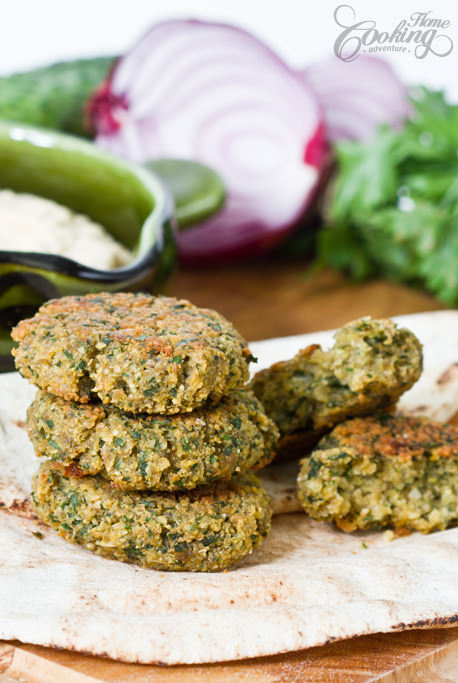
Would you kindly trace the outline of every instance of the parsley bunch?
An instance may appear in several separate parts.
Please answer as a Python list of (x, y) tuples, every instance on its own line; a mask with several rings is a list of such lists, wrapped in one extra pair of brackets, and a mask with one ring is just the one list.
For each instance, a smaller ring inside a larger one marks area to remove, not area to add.
[(450, 306), (458, 304), (458, 105), (450, 105), (445, 101), (443, 93), (421, 88), (412, 94), (412, 112), (401, 131), (382, 126), (371, 140), (365, 142), (343, 141), (336, 146), (338, 170), (325, 207), (325, 226), (318, 236), (318, 263), (347, 271), (356, 280), (379, 276), (424, 287)]

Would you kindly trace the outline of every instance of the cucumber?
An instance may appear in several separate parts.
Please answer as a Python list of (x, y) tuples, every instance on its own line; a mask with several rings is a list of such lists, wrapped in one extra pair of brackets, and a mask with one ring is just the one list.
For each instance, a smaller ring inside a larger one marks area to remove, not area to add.
[(167, 158), (169, 159), (156, 159), (144, 164), (148, 168), (157, 174), (168, 187), (173, 197), (175, 206), (175, 213), (178, 225), (181, 230), (185, 229), (217, 213), (225, 202), (225, 188), (219, 175), (212, 169), (201, 163), (189, 160)]
[(115, 57), (98, 57), (57, 63), (25, 72), (0, 77), (0, 118), (54, 129), (85, 137), (93, 137), (85, 124), (84, 105), (95, 88), (104, 80), (115, 61)]

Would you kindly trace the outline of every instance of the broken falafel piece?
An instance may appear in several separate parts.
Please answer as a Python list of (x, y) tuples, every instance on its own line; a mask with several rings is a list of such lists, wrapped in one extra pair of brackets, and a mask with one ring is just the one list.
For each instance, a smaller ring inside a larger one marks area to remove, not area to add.
[(335, 343), (331, 349), (325, 351), (318, 345), (312, 345), (298, 352), (294, 358), (277, 363), (255, 375), (249, 386), (264, 406), (268, 416), (272, 418), (279, 428), (282, 436), (294, 434), (317, 441), (322, 434), (349, 417), (367, 415), (390, 409), (400, 396), (418, 380), (422, 371), (422, 346), (414, 334), (407, 329), (398, 327), (392, 320), (380, 320), (364, 318), (346, 325), (335, 333)]

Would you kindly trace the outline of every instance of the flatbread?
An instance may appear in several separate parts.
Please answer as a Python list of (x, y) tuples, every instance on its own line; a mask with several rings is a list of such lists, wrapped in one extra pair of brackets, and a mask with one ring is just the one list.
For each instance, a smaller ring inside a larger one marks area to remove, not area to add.
[(29, 495), (32, 475), (38, 467), (40, 461), (35, 455), (25, 428), (26, 411), (36, 392), (36, 388), (31, 385), (17, 373), (7, 373), (0, 376), (0, 508), (6, 508), (19, 514), (30, 515)]
[[(32, 519), (27, 497), (31, 475), (38, 465), (23, 427), (26, 409), (35, 391), (15, 373), (0, 377), (0, 500), (4, 507), (23, 516), (0, 511), (0, 638), (78, 650), (130, 662), (175, 664), (212, 662), (287, 652), (363, 634), (451, 624), (458, 620), (458, 528), (426, 536), (415, 534), (388, 542), (385, 534), (376, 532), (347, 534), (298, 514), (284, 514), (275, 518), (271, 534), (262, 547), (229, 572), (217, 574), (162, 573), (101, 558), (58, 537), (56, 533)], [(422, 414), (445, 421), (458, 410), (458, 311), (406, 316), (398, 320), (417, 334), (425, 346), (425, 371), (419, 383), (400, 402), (403, 413)], [(277, 513), (296, 510), (295, 481), (297, 463), (289, 462), (267, 468), (262, 478), (274, 497)], [(311, 341), (330, 346), (332, 334), (328, 332), (251, 344), (262, 368), (293, 354)]]
[(49, 530), (41, 540), (32, 535), (38, 529), (32, 521), (4, 514), (0, 529), (0, 638), (62, 647), (130, 662), (171, 664), (213, 662), (291, 651), (377, 631), (394, 631), (412, 627), (451, 624), (458, 619), (458, 528), (426, 537), (414, 535), (387, 544), (382, 534), (342, 534), (299, 513), (277, 517), (272, 533), (260, 550), (248, 558), (239, 568), (218, 574), (161, 573), (103, 559), (68, 543)]

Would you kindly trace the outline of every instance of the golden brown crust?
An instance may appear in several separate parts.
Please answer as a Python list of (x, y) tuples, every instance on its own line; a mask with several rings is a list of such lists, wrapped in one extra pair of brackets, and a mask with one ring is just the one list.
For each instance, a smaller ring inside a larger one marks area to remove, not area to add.
[(247, 389), (238, 389), (222, 399), (216, 406), (210, 405), (185, 414), (168, 416), (148, 415), (129, 415), (117, 409), (96, 404), (84, 404), (70, 402), (39, 390), (27, 412), (27, 429), (37, 455), (49, 458), (57, 465), (73, 476), (100, 474), (118, 488), (128, 490), (150, 489), (160, 491), (188, 490), (220, 479), (229, 480), (233, 475), (262, 467), (272, 460), (279, 432), (274, 424), (265, 414), (259, 401)]
[(382, 415), (373, 417), (357, 418), (346, 421), (335, 427), (331, 433), (322, 439), (320, 443), (320, 448), (334, 447), (336, 443), (341, 444), (346, 448), (352, 449), (362, 457), (371, 457), (375, 453), (384, 457), (404, 461), (410, 461), (420, 457), (424, 457), (427, 452), (431, 458), (458, 458), (458, 427), (433, 421), (423, 417)]
[(196, 307), (184, 300), (131, 293), (101, 294), (66, 297), (46, 302), (33, 318), (20, 322), (12, 332), (12, 338), (20, 344), (13, 352), (18, 370), (29, 380), (41, 388), (65, 399), (86, 403), (97, 396), (103, 403), (110, 403), (128, 412), (153, 412), (171, 414), (190, 411), (209, 400), (215, 402), (248, 379), (248, 365), (252, 357), (246, 343), (229, 322), (216, 312)]
[(258, 547), (269, 532), (272, 512), (269, 497), (255, 476), (250, 473), (213, 486), (182, 493), (140, 492), (118, 491), (99, 476), (78, 478), (70, 477), (47, 461), (40, 466), (32, 482), (32, 498), (35, 510), (39, 517), (65, 538), (103, 556), (160, 570), (185, 571), (220, 571), (237, 562)]
[(426, 533), (458, 524), (458, 427), (432, 421), (426, 418), (381, 415), (377, 417), (359, 418), (349, 420), (335, 427), (301, 463), (298, 479), (298, 497), (307, 514), (317, 520), (333, 522), (344, 531), (380, 528), (389, 525), (397, 529), (409, 529)]

